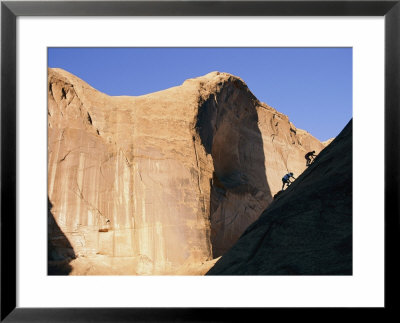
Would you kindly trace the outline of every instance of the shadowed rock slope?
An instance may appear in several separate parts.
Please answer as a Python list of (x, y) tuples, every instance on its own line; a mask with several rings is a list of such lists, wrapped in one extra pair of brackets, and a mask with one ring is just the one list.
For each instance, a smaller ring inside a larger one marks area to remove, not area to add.
[(285, 191), (265, 210), (258, 220), (247, 229), (237, 242), (210, 270), (206, 275), (352, 275), (352, 120), (327, 148), (323, 150), (312, 165)]

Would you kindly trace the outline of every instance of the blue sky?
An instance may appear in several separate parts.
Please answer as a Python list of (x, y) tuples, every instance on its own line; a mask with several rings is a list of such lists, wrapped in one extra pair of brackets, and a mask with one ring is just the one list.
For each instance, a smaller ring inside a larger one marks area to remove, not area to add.
[(322, 141), (337, 136), (352, 117), (352, 48), (346, 48), (48, 48), (48, 66), (62, 68), (79, 77), (98, 90), (109, 95), (142, 95), (182, 84), (186, 79), (200, 76), (213, 71), (227, 72), (242, 78), (256, 97), (289, 117), (296, 127), (306, 130)]

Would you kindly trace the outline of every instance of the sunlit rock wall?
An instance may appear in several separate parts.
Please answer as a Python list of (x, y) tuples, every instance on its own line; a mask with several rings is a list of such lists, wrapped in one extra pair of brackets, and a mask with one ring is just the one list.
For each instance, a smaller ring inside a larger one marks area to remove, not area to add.
[(49, 69), (48, 108), (48, 192), (54, 219), (71, 244), (77, 257), (136, 257), (135, 274), (162, 274), (184, 265), (204, 262), (223, 254), (238, 238), (250, 223), (255, 221), (281, 187), (281, 178), (288, 170), (298, 174), (305, 169), (304, 154), (310, 150), (319, 151), (324, 147), (318, 140), (289, 122), (288, 118), (255, 98), (242, 80), (229, 74), (214, 72), (200, 78), (188, 80), (181, 86), (139, 97), (111, 97), (97, 91), (78, 78), (60, 69)]

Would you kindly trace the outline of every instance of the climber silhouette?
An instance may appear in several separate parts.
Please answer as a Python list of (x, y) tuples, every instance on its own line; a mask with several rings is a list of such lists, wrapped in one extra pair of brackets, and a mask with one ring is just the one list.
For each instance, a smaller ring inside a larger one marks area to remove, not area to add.
[(281, 191), (283, 191), (286, 183), (287, 187), (288, 186), (293, 182), (290, 181), (290, 177), (291, 178), (295, 179), (295, 177), (294, 177), (292, 172), (288, 173), (282, 178), (283, 186), (282, 184), (282, 189)]
[(310, 151), (312, 152), (308, 152), (305, 156), (306, 162), (306, 166), (308, 166), (313, 162), (314, 158), (315, 156), (316, 158), (315, 151)]

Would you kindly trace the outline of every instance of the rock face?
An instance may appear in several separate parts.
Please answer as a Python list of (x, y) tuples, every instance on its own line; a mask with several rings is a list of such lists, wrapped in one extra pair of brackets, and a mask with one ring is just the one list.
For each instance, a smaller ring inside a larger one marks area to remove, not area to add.
[(327, 140), (322, 142), (322, 143), (325, 147), (329, 145), (335, 138), (331, 138)]
[[(222, 255), (232, 246), (247, 227), (255, 221), (272, 200), (272, 196), (281, 189), (281, 178), (289, 170), (299, 175), (305, 168), (304, 154), (311, 150), (320, 151), (325, 147), (308, 133), (295, 127), (286, 116), (256, 99), (241, 79), (226, 73), (213, 72), (202, 77), (187, 80), (180, 86), (138, 97), (111, 97), (99, 92), (75, 76), (60, 69), (48, 69), (48, 195), (55, 222), (70, 243), (75, 260), (71, 262), (72, 274), (121, 274), (117, 266), (129, 268), (125, 274), (164, 274), (188, 268), (194, 264), (203, 264)], [(104, 263), (105, 270), (74, 270), (74, 264), (85, 263), (84, 258)], [(60, 238), (59, 231), (49, 228), (49, 244)]]
[(72, 267), (68, 264), (71, 260), (75, 259), (75, 254), (73, 248), (70, 243), (68, 239), (57, 224), (51, 212), (52, 206), (51, 202), (48, 199), (48, 275), (56, 275), (60, 274), (67, 275), (72, 271)]
[(207, 274), (214, 275), (352, 275), (352, 122), (350, 122), (338, 137), (316, 158), (314, 163), (284, 192), (263, 212), (259, 219), (248, 228), (237, 242), (216, 264)]

